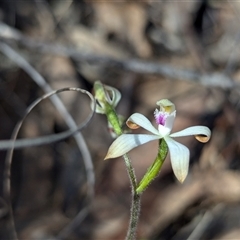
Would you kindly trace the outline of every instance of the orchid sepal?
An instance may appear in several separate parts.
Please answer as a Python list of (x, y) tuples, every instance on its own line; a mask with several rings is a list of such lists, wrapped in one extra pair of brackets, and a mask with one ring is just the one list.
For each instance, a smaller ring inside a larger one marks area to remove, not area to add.
[(204, 143), (208, 142), (211, 136), (211, 132), (209, 128), (204, 126), (192, 126), (177, 132), (170, 134), (170, 137), (178, 137), (189, 136), (193, 135), (199, 141)]
[(190, 153), (188, 148), (182, 144), (176, 141), (169, 137), (165, 137), (165, 140), (167, 144), (169, 151), (170, 155), (170, 159), (172, 167), (174, 174), (178, 180), (179, 182), (183, 183), (188, 173), (189, 165), (189, 159)]
[(160, 134), (159, 133), (158, 131), (147, 118), (143, 115), (139, 113), (133, 113), (128, 119), (126, 123), (128, 127), (132, 129), (136, 129), (140, 127), (141, 127), (156, 135)]
[(108, 152), (104, 160), (112, 158), (116, 158), (121, 156), (127, 153), (134, 148), (151, 141), (155, 140), (160, 139), (160, 137), (155, 135), (143, 134), (123, 134), (117, 138), (111, 145), (108, 150)]

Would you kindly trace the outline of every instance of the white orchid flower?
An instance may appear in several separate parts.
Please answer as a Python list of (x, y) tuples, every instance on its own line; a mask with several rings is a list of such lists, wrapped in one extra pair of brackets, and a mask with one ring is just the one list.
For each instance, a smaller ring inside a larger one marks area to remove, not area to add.
[(211, 133), (210, 129), (204, 126), (195, 126), (187, 128), (181, 131), (175, 133), (171, 133), (174, 122), (176, 115), (175, 105), (167, 99), (164, 99), (157, 102), (160, 107), (160, 110), (156, 109), (154, 113), (155, 118), (158, 125), (158, 129), (156, 129), (148, 119), (143, 115), (139, 113), (135, 113), (127, 120), (127, 124), (131, 129), (135, 129), (141, 127), (147, 130), (152, 133), (151, 135), (147, 134), (123, 134), (116, 139), (112, 144), (109, 149), (107, 155), (104, 159), (115, 158), (121, 156), (128, 152), (134, 148), (141, 145), (154, 140), (158, 140), (163, 138), (167, 143), (170, 154), (171, 163), (174, 173), (176, 177), (180, 182), (184, 181), (188, 173), (189, 163), (189, 157), (190, 153), (188, 148), (182, 144), (174, 140), (173, 138), (178, 137), (194, 135), (199, 142), (206, 142), (210, 139)]

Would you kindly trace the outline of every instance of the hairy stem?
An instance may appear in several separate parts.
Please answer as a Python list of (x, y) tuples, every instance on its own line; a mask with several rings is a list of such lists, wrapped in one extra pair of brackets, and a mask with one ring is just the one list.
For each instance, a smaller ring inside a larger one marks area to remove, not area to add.
[[(138, 223), (140, 212), (140, 196), (141, 195), (136, 192), (137, 186), (137, 181), (133, 166), (132, 167), (131, 161), (128, 155), (124, 153), (123, 157), (130, 181), (132, 196), (131, 212), (130, 217), (129, 226), (126, 238), (126, 240), (134, 240), (136, 236), (137, 225)], [(119, 136), (122, 134), (122, 129), (120, 125), (118, 117), (114, 109), (107, 104), (106, 105), (108, 110), (106, 114), (108, 120), (111, 124), (116, 134)]]
[(131, 185), (132, 193), (132, 194), (136, 192), (135, 191), (137, 187), (137, 182), (134, 170), (132, 166), (131, 161), (128, 155), (126, 154), (123, 155), (123, 156), (127, 170)]
[(130, 160), (127, 154), (124, 154), (123, 156), (127, 170), (131, 185), (132, 195), (132, 201), (131, 206), (130, 217), (129, 226), (126, 238), (126, 240), (131, 240), (135, 239), (138, 222), (140, 213), (140, 203), (141, 199), (140, 194), (139, 195), (136, 191), (137, 187), (137, 182), (136, 178), (135, 173)]
[(130, 181), (132, 190), (132, 199), (130, 217), (129, 226), (126, 238), (126, 240), (131, 240), (135, 239), (138, 222), (140, 213), (140, 206), (141, 196), (136, 191), (137, 187), (137, 183), (135, 173), (130, 160), (127, 154), (126, 153), (123, 157), (125, 161), (125, 165), (126, 165)]
[(136, 232), (139, 218), (140, 212), (141, 195), (135, 192), (134, 192), (132, 196), (132, 199), (131, 212), (129, 226), (126, 238), (126, 240), (131, 240), (136, 239)]

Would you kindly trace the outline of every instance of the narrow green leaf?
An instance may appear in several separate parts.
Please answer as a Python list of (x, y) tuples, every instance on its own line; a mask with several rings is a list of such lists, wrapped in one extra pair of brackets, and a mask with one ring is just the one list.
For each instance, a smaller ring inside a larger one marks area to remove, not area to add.
[(160, 171), (166, 157), (168, 152), (168, 148), (166, 143), (164, 139), (160, 139), (159, 144), (158, 154), (154, 162), (151, 166), (147, 171), (140, 182), (136, 190), (137, 193), (139, 194), (146, 190), (146, 189), (149, 185), (158, 175)]

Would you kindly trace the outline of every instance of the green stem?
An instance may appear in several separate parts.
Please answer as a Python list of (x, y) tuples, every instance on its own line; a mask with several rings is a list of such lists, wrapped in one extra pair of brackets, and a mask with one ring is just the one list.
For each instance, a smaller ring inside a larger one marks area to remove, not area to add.
[(126, 154), (123, 156), (127, 167), (130, 180), (132, 187), (132, 198), (131, 213), (128, 232), (126, 238), (126, 240), (132, 240), (136, 238), (136, 233), (140, 212), (141, 194), (159, 173), (165, 159), (167, 155), (168, 150), (167, 145), (164, 139), (162, 139), (159, 143), (159, 147), (158, 154), (154, 162), (147, 172), (144, 176), (138, 186), (137, 184), (135, 174), (131, 164), (130, 160)]
[[(129, 226), (126, 238), (126, 240), (134, 240), (136, 236), (137, 225), (138, 223), (140, 212), (140, 203), (141, 199), (140, 196), (141, 195), (136, 192), (137, 186), (137, 181), (133, 166), (132, 167), (131, 161), (127, 154), (124, 154), (123, 157), (130, 181), (132, 196), (131, 212), (130, 217)], [(119, 121), (118, 117), (115, 111), (110, 105), (106, 104), (105, 106), (107, 110), (106, 113), (107, 118), (113, 127), (114, 131), (119, 137), (123, 132), (121, 127)]]
[(137, 184), (135, 173), (130, 160), (127, 154), (123, 155), (123, 156), (127, 170), (129, 177), (131, 185), (132, 193), (132, 201), (131, 206), (130, 217), (129, 226), (126, 238), (126, 240), (131, 240), (135, 239), (138, 222), (140, 213), (140, 207), (141, 195), (136, 192)]
[(132, 189), (132, 194), (134, 193), (137, 187), (137, 182), (134, 170), (132, 166), (131, 161), (128, 155), (126, 154), (123, 155), (123, 156), (127, 170), (129, 178), (131, 183)]
[(166, 158), (168, 152), (168, 148), (165, 140), (164, 139), (160, 139), (162, 140), (159, 140), (159, 145), (158, 154), (155, 160), (151, 166), (147, 171), (137, 187), (136, 192), (140, 194), (141, 193), (146, 190), (146, 189), (153, 180), (157, 177)]
[(115, 111), (110, 104), (106, 103), (105, 102), (106, 114), (107, 118), (109, 123), (111, 124), (116, 134), (119, 136), (123, 133), (122, 128), (119, 121), (118, 117)]
[(141, 195), (135, 192), (134, 192), (132, 196), (132, 199), (131, 212), (129, 226), (126, 238), (126, 240), (131, 240), (136, 239), (136, 233), (138, 221), (139, 219), (140, 211)]
[(129, 224), (126, 240), (134, 240), (136, 236), (136, 232), (139, 219), (140, 211), (140, 200), (141, 202), (140, 193), (139, 195), (136, 191), (137, 187), (137, 182), (135, 173), (131, 163), (131, 161), (127, 154), (124, 154), (123, 156), (128, 174), (130, 180), (132, 196), (132, 200), (131, 207)]

